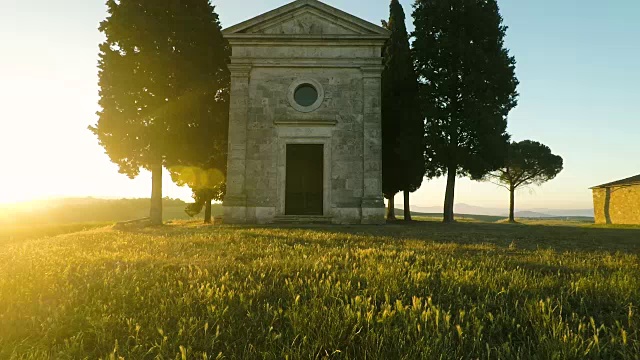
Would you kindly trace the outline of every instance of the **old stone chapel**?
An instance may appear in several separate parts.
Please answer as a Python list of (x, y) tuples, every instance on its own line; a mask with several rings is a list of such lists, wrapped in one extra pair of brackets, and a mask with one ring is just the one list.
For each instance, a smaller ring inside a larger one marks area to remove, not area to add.
[(348, 224), (376, 224), (384, 222), (385, 211), (382, 193), (381, 156), (381, 93), (382, 47), (391, 34), (385, 29), (315, 0), (299, 0), (222, 31), (232, 48), (231, 69), (231, 94), (227, 194), (224, 201), (225, 223), (313, 222)]

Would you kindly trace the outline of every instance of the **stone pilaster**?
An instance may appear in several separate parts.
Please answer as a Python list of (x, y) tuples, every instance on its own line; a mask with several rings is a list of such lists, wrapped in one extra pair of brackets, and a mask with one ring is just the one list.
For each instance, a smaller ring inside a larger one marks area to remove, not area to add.
[(247, 128), (249, 104), (249, 83), (250, 79), (251, 65), (247, 64), (231, 64), (229, 67), (231, 75), (229, 131), (228, 160), (227, 177), (227, 192), (224, 201), (224, 214), (226, 223), (243, 223), (247, 221), (246, 206), (246, 202), (247, 198), (246, 194), (245, 181), (247, 138)]
[(361, 68), (363, 76), (364, 96), (364, 120), (363, 124), (364, 130), (363, 168), (364, 174), (362, 209), (362, 224), (380, 224), (385, 223), (385, 209), (382, 191), (382, 140), (381, 119), (382, 115), (381, 110), (381, 74), (384, 67), (380, 66), (369, 66)]

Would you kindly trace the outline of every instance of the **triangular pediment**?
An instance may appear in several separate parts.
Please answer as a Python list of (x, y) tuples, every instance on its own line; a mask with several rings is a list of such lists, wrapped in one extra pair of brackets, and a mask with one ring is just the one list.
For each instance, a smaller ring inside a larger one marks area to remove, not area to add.
[(302, 36), (306, 35), (315, 36), (344, 36), (389, 37), (389, 31), (383, 28), (332, 7), (316, 0), (297, 0), (287, 5), (223, 30), (224, 35), (228, 37), (233, 35), (248, 36), (253, 35), (258, 36), (262, 35), (277, 36)]
[(286, 18), (279, 18), (269, 22), (252, 27), (243, 32), (247, 34), (290, 35), (361, 35), (369, 33), (364, 29), (352, 26), (336, 20), (338, 19), (328, 17), (324, 14), (313, 9), (305, 8), (288, 15)]

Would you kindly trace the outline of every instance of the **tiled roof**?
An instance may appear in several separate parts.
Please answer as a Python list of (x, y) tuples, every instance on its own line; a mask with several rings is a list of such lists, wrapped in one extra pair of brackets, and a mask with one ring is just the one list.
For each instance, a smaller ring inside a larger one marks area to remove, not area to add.
[(618, 186), (631, 185), (640, 184), (640, 175), (635, 176), (624, 179), (596, 186), (592, 188), (604, 188)]

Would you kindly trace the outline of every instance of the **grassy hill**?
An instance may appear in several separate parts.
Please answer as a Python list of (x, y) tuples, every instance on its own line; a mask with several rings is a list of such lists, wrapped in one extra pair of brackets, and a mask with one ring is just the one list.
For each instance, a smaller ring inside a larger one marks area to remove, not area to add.
[[(0, 207), (0, 243), (9, 240), (18, 240), (42, 236), (50, 236), (99, 227), (111, 224), (115, 222), (145, 218), (149, 216), (149, 199), (120, 199), (71, 198), (45, 201), (39, 201), (15, 205)], [(163, 203), (164, 219), (168, 221), (175, 220), (187, 220), (191, 219), (184, 211), (187, 204), (181, 200), (164, 198)], [(212, 204), (212, 215), (217, 216), (223, 213), (222, 204)], [(202, 218), (199, 214), (196, 218)]]
[[(142, 198), (138, 199), (109, 199), (87, 198), (70, 198), (68, 199), (57, 199), (46, 201), (38, 201), (16, 205), (0, 207), (0, 225), (7, 224), (67, 224), (91, 222), (112, 222), (132, 220), (148, 217), (149, 213), (150, 200)], [(181, 200), (165, 198), (163, 202), (164, 219), (169, 220), (185, 220), (190, 218), (184, 211), (187, 204)], [(222, 214), (222, 205), (214, 204), (212, 210), (214, 216)]]
[(606, 228), (584, 225), (516, 225), (464, 222), (448, 226), (435, 222), (421, 222), (408, 225), (311, 227), (262, 227), (202, 226), (193, 222), (154, 228), (117, 231), (108, 226), (59, 236), (9, 242), (0, 247), (0, 359), (154, 358), (203, 359), (452, 359), (469, 358), (492, 359), (636, 359), (640, 351), (640, 320), (637, 307), (640, 302), (640, 229)]

